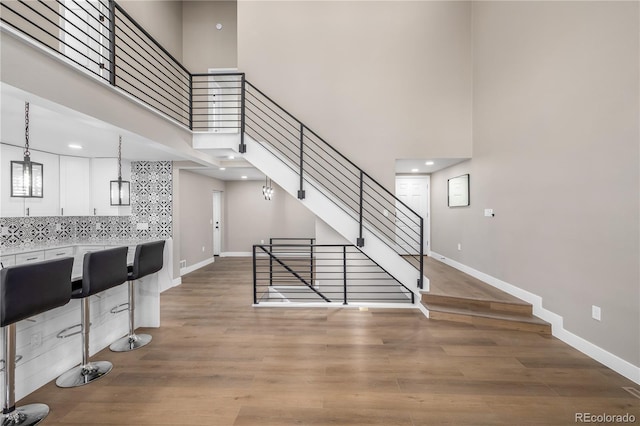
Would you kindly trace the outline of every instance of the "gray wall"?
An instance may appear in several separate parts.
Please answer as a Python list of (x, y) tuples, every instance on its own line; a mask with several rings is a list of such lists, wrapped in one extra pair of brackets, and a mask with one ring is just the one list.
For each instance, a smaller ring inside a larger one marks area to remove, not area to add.
[(240, 1), (238, 5), (238, 65), (249, 80), (390, 189), (394, 187), (394, 160), (398, 158), (471, 157), (471, 8), (469, 2), (444, 2), (312, 1), (304, 2)]
[[(639, 11), (637, 2), (476, 2), (473, 9), (474, 59), (473, 159), (432, 175), (432, 250), (544, 298), (544, 307), (564, 317), (564, 328), (634, 364), (640, 366), (639, 185)], [(471, 206), (463, 208), (446, 207), (446, 180), (464, 173), (471, 175)], [(591, 304), (602, 307), (602, 322), (591, 319)], [(483, 208), (494, 208), (495, 218), (483, 217)], [(457, 243), (462, 243), (462, 251), (457, 251)]]
[[(237, 68), (237, 4), (235, 0), (224, 0), (222, 1), (184, 1), (182, 6), (183, 28), (183, 65), (192, 72), (206, 72), (211, 68)], [(219, 22), (224, 27), (218, 31), (215, 26)]]
[(225, 211), (226, 223), (222, 223), (226, 230), (224, 247), (226, 252), (251, 252), (253, 244), (259, 244), (263, 239), (267, 245), (270, 237), (315, 237), (315, 216), (295, 198), (273, 183), (274, 195), (271, 201), (266, 201), (262, 195), (263, 181), (231, 181), (226, 183), (225, 202)]
[(170, 53), (179, 61), (182, 61), (183, 28), (182, 5), (182, 1), (156, 0), (122, 0), (117, 3), (152, 36), (157, 41)]
[(174, 173), (174, 187), (178, 189), (174, 194), (174, 205), (179, 206), (174, 212), (174, 219), (178, 226), (174, 233), (175, 242), (174, 269), (178, 272), (173, 274), (179, 277), (179, 261), (185, 259), (188, 267), (213, 257), (213, 227), (212, 223), (213, 215), (213, 191), (225, 191), (225, 182), (186, 170), (179, 170), (178, 174)]

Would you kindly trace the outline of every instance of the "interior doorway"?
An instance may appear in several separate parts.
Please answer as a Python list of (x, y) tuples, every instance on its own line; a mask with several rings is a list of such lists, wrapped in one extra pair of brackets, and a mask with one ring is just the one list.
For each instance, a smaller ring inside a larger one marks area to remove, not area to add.
[[(424, 225), (423, 242), (423, 255), (430, 255), (430, 175), (411, 176), (396, 175), (396, 197), (422, 217)], [(409, 220), (399, 220), (397, 223), (397, 235), (419, 234), (419, 225), (415, 224)], [(409, 241), (403, 240), (397, 242), (401, 247), (402, 252), (413, 254), (418, 254), (420, 250), (419, 241)], [(404, 228), (413, 228), (411, 229), (402, 229)]]

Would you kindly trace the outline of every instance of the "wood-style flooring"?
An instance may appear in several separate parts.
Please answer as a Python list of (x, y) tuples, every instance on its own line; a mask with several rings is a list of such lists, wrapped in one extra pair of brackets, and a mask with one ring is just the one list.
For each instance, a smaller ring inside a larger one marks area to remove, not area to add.
[(264, 308), (252, 308), (252, 276), (250, 259), (220, 258), (213, 264), (183, 277), (183, 284), (161, 294), (161, 329), (139, 329), (154, 335), (149, 346), (129, 353), (113, 353), (105, 349), (91, 359), (112, 361), (115, 369), (97, 382), (75, 389), (58, 389), (52, 382), (23, 399), (20, 403), (43, 402), (52, 410), (44, 425), (278, 425), (574, 425), (576, 413), (632, 414), (640, 422), (640, 401), (622, 388), (638, 386), (551, 336), (534, 333), (496, 329), (426, 319), (419, 310)]

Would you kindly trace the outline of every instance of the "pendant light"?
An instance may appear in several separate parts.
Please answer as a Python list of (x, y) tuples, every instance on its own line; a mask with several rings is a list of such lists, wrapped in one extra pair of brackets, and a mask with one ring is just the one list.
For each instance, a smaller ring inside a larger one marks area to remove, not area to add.
[(25, 101), (25, 140), (24, 157), (23, 161), (11, 161), (11, 197), (34, 198), (43, 198), (43, 164), (31, 161), (29, 147), (29, 103)]
[(265, 200), (271, 200), (273, 193), (272, 181), (265, 176), (265, 184), (262, 189), (263, 195), (265, 198)]
[(110, 204), (113, 206), (130, 206), (130, 181), (123, 181), (122, 179), (121, 154), (122, 138), (123, 137), (119, 136), (118, 157), (118, 179), (116, 180), (110, 181)]

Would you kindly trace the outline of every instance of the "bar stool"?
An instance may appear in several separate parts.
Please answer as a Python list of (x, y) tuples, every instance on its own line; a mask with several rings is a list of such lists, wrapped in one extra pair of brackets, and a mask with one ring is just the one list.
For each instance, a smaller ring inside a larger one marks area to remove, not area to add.
[(59, 376), (56, 382), (56, 386), (64, 388), (75, 387), (87, 384), (100, 378), (112, 370), (112, 364), (107, 361), (89, 361), (90, 302), (90, 296), (124, 283), (127, 279), (127, 247), (118, 247), (116, 248), (86, 253), (83, 260), (83, 275), (81, 280), (73, 282), (74, 289), (70, 298), (81, 299), (81, 311), (82, 363)]
[(159, 271), (163, 266), (163, 253), (165, 241), (161, 240), (137, 245), (133, 265), (129, 266), (128, 284), (129, 298), (129, 334), (110, 345), (111, 350), (117, 352), (122, 352), (134, 350), (146, 345), (152, 340), (152, 336), (147, 334), (136, 335), (134, 322), (135, 312), (135, 291), (133, 283), (136, 280)]
[(0, 323), (4, 336), (4, 342), (5, 376), (3, 386), (3, 410), (0, 418), (2, 426), (11, 426), (15, 425), (28, 426), (37, 424), (49, 414), (49, 407), (44, 404), (31, 404), (20, 407), (15, 407), (15, 369), (16, 347), (16, 322), (67, 304), (71, 296), (71, 276), (74, 259), (70, 257), (22, 265), (8, 267), (1, 270), (0, 299)]

